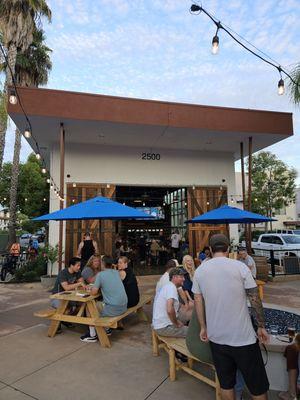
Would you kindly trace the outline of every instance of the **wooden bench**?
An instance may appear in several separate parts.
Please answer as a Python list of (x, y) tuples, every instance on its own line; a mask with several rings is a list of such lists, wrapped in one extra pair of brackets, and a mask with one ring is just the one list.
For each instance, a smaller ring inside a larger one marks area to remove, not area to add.
[[(61, 321), (80, 324), (95, 326), (101, 346), (111, 348), (111, 344), (109, 338), (106, 333), (104, 328), (108, 327), (115, 328), (123, 326), (122, 321), (125, 317), (133, 313), (137, 314), (140, 321), (149, 321), (143, 309), (143, 306), (152, 302), (153, 296), (152, 294), (141, 294), (139, 303), (135, 306), (127, 309), (125, 313), (115, 317), (100, 317), (96, 305), (95, 300), (92, 295), (90, 301), (89, 298), (75, 297), (75, 295), (62, 295), (61, 296), (57, 295), (53, 295), (50, 297), (60, 298), (62, 299), (60, 307), (57, 309), (48, 309), (35, 312), (34, 315), (38, 317), (50, 319), (51, 323), (48, 332), (48, 337), (54, 337)], [(71, 315), (64, 313), (66, 312), (69, 301), (73, 301), (82, 302), (81, 307), (76, 315)]]
[[(168, 353), (169, 359), (169, 374), (171, 382), (176, 380), (176, 370), (182, 370), (193, 376), (203, 382), (215, 388), (216, 400), (221, 400), (220, 386), (214, 366), (212, 364), (206, 363), (201, 361), (191, 354), (187, 348), (185, 338), (181, 338), (167, 337), (160, 336), (152, 329), (152, 341), (153, 355), (158, 357), (159, 353), (159, 349), (162, 348)], [(207, 366), (213, 371), (214, 375), (214, 379), (211, 379), (197, 371), (193, 369), (194, 361), (198, 362)], [(175, 351), (179, 352), (187, 357), (188, 360), (187, 363), (183, 363), (177, 360), (175, 356)]]

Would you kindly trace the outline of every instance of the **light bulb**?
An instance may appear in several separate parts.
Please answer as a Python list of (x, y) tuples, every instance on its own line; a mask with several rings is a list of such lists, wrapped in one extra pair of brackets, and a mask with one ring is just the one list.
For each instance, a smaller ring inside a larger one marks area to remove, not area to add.
[(75, 199), (72, 199), (72, 203), (75, 203)]
[(41, 159), (41, 155), (38, 153), (36, 153), (36, 157), (38, 161), (39, 160)]
[(75, 182), (71, 185), (75, 188), (76, 187), (76, 183)]
[(17, 104), (17, 100), (16, 91), (13, 89), (10, 90), (9, 100), (10, 104), (14, 105)]
[(110, 184), (107, 184), (106, 187), (109, 188), (110, 188)]
[(210, 203), (211, 202), (207, 201), (206, 204), (209, 205)]
[(219, 39), (218, 35), (216, 35), (213, 37), (212, 44), (212, 48), (211, 50), (214, 55), (218, 53), (219, 47)]
[(46, 202), (46, 198), (44, 198), (43, 201)]
[(194, 186), (193, 184), (192, 189), (195, 190), (195, 185)]
[(124, 203), (123, 201), (123, 205), (126, 205), (125, 201)]
[(145, 206), (145, 202), (143, 202), (143, 206)]
[(49, 185), (50, 182), (50, 178), (47, 178), (47, 182)]
[(281, 78), (278, 83), (278, 95), (283, 95), (285, 92), (284, 82), (282, 78)]
[(44, 174), (46, 174), (47, 171), (46, 168), (42, 168), (41, 172)]
[(52, 183), (50, 186), (50, 189), (54, 189), (52, 188), (54, 187)]
[(31, 131), (28, 129), (27, 128), (24, 132), (25, 139), (26, 138), (30, 138), (31, 136)]

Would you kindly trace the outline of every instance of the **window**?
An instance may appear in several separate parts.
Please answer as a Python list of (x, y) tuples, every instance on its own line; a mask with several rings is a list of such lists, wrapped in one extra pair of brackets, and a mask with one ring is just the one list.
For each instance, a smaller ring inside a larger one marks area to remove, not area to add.
[(295, 244), (299, 245), (300, 243), (300, 237), (296, 235), (292, 235), (288, 236), (289, 235), (283, 235), (283, 237), (284, 241), (288, 244)]
[(264, 243), (271, 243), (271, 237), (267, 236), (263, 236), (261, 239), (261, 242)]

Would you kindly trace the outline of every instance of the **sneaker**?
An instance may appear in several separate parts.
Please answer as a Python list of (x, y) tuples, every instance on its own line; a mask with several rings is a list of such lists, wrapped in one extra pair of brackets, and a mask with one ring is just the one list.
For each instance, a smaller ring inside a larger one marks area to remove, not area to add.
[(104, 328), (107, 335), (108, 336), (110, 336), (112, 333), (112, 329), (110, 328)]
[(61, 324), (68, 328), (73, 328), (75, 325), (71, 323), (63, 321), (62, 320)]
[(188, 361), (188, 358), (186, 356), (179, 352), (175, 351), (175, 357), (179, 360), (184, 363)]
[(81, 336), (80, 339), (83, 342), (92, 342), (90, 343), (97, 342), (98, 340), (97, 334), (96, 336), (90, 336), (90, 334), (88, 331), (86, 334)]

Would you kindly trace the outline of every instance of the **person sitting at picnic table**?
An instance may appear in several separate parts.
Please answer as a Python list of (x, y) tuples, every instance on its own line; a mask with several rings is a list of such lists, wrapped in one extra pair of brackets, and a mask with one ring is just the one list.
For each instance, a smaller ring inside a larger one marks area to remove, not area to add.
[(185, 279), (183, 285), (183, 289), (187, 297), (188, 301), (193, 303), (194, 295), (192, 291), (193, 279), (193, 278), (195, 271), (195, 267), (193, 258), (189, 255), (185, 255), (183, 258), (182, 265), (185, 272), (185, 276), (184, 274)]
[(86, 265), (83, 269), (81, 274), (84, 280), (87, 284), (91, 284), (95, 282), (96, 276), (101, 269), (101, 261), (100, 257), (96, 256), (92, 255), (94, 256), (91, 256)]
[(154, 300), (153, 311), (152, 327), (158, 335), (174, 337), (186, 337), (188, 327), (185, 325), (190, 318), (184, 310), (180, 306), (177, 289), (183, 285), (184, 279), (184, 273), (183, 269), (179, 267), (174, 267), (169, 272), (169, 283), (163, 286), (158, 292)]
[[(70, 258), (70, 260), (67, 268), (62, 269), (59, 273), (56, 279), (54, 286), (52, 290), (52, 294), (59, 293), (65, 291), (70, 291), (78, 289), (80, 287), (85, 287), (83, 279), (81, 275), (80, 268), (80, 258), (76, 257)], [(58, 308), (60, 304), (60, 300), (56, 299), (51, 299), (51, 306), (54, 308)]]
[(211, 252), (209, 247), (207, 246), (205, 246), (201, 252), (200, 251), (198, 257), (201, 262), (201, 263), (205, 261), (207, 261), (212, 258)]
[(253, 258), (248, 254), (246, 249), (244, 248), (240, 248), (238, 251), (238, 259), (243, 263), (249, 268), (254, 279), (256, 279), (257, 270), (256, 269), (256, 264)]
[(117, 267), (122, 281), (125, 289), (126, 294), (128, 299), (127, 308), (130, 308), (136, 306), (139, 302), (140, 296), (138, 287), (137, 280), (132, 269), (128, 264), (129, 260), (126, 256), (121, 256), (120, 258), (119, 256)]
[[(103, 297), (103, 301), (100, 313), (100, 317), (114, 317), (123, 314), (127, 309), (128, 300), (123, 283), (120, 277), (119, 271), (113, 269), (113, 259), (107, 255), (102, 258), (102, 271), (97, 274), (94, 284), (90, 291), (92, 295), (97, 295), (100, 289)], [(97, 342), (98, 340), (97, 334), (94, 326), (89, 326), (89, 331), (79, 339), (84, 342)], [(105, 328), (107, 335), (111, 334), (112, 330), (111, 328)]]

